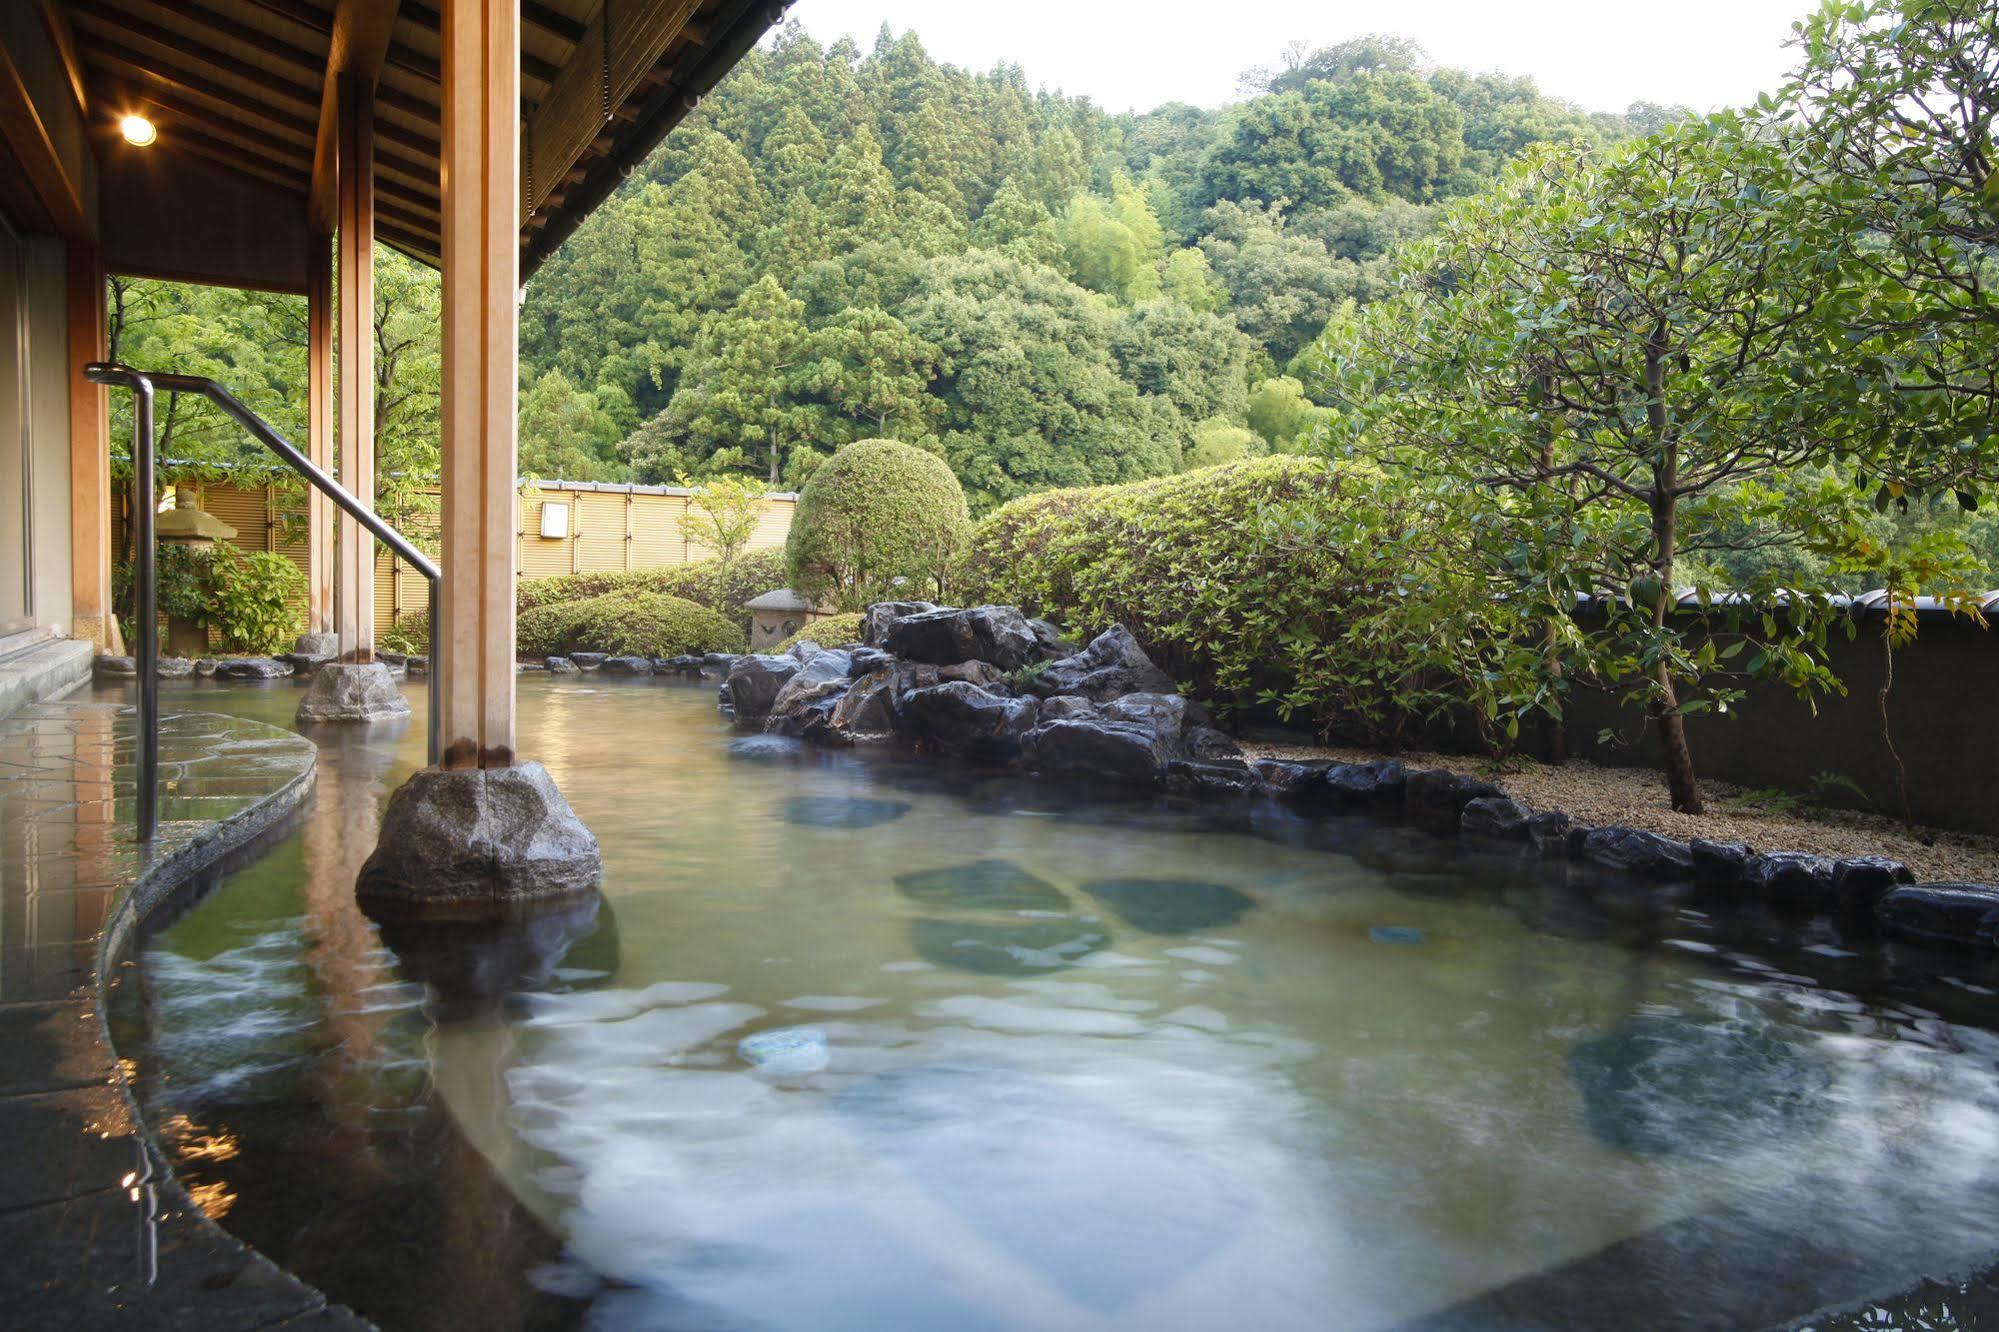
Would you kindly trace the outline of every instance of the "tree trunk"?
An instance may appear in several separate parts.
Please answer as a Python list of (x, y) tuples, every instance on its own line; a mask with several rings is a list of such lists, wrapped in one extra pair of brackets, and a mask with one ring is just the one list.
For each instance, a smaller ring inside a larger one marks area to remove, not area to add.
[(768, 452), (769, 456), (768, 483), (774, 487), (779, 479), (779, 448), (777, 432), (773, 430), (770, 436)]
[[(1651, 508), (1658, 593), (1653, 610), (1654, 639), (1663, 640), (1668, 615), (1674, 607), (1674, 578), (1677, 544), (1678, 448), (1671, 436), (1664, 391), (1668, 329), (1663, 318), (1655, 324), (1645, 361), (1648, 426), (1658, 451), (1654, 460)], [(1661, 737), (1666, 778), (1674, 810), (1696, 816), (1705, 812), (1704, 796), (1699, 786), (1674, 681), (1666, 655), (1662, 652), (1654, 669), (1655, 693), (1651, 709)]]

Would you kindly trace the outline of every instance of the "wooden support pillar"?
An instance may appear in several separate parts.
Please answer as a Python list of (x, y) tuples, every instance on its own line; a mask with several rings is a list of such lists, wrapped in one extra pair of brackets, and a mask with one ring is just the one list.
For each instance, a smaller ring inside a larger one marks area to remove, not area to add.
[(447, 0), (443, 3), (441, 164), (442, 356), (441, 433), (443, 582), (438, 625), (433, 625), (433, 670), (440, 672), (443, 767), (500, 768), (515, 762), (514, 587), (513, 549), (516, 523), (517, 303), (520, 213), (518, 0)]
[(72, 636), (94, 642), (101, 650), (121, 654), (124, 647), (112, 600), (111, 496), (106, 389), (82, 378), (83, 365), (106, 359), (107, 326), (104, 271), (98, 246), (93, 240), (78, 237), (67, 242), (65, 267), (68, 358), (70, 369), (70, 498)]
[[(308, 334), (308, 458), (328, 474), (334, 472), (332, 236), (315, 232), (308, 237), (307, 292)], [(339, 510), (318, 489), (308, 486), (308, 630), (314, 634), (334, 633), (336, 619), (334, 602), (335, 532)]]
[[(372, 89), (366, 81), (351, 75), (340, 78), (337, 152), (338, 228), (337, 269), (339, 480), (342, 486), (370, 508), (374, 497), (374, 306), (373, 263), (374, 222)], [(336, 606), (338, 660), (353, 663), (373, 661), (373, 538), (356, 520), (342, 513), (338, 520)]]

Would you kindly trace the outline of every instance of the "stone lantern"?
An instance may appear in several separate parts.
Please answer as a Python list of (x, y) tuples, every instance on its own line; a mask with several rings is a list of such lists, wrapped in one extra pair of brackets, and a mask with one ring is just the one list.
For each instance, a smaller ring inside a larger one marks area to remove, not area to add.
[[(157, 542), (197, 549), (211, 549), (217, 541), (229, 541), (237, 535), (237, 529), (199, 507), (197, 489), (193, 485), (179, 484), (175, 486), (173, 507), (160, 512), (155, 519), (155, 534)], [(167, 655), (175, 657), (200, 657), (208, 654), (207, 630), (202, 625), (177, 614), (167, 618), (166, 637)]]
[(806, 627), (812, 621), (830, 614), (789, 588), (779, 588), (761, 595), (745, 603), (744, 608), (751, 613), (750, 652), (769, 652), (784, 640)]

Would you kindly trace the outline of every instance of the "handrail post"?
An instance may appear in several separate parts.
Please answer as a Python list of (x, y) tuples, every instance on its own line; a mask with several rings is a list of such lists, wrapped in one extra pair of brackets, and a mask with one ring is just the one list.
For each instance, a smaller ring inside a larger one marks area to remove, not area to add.
[(136, 372), (131, 379), (134, 395), (134, 469), (135, 583), (137, 635), (135, 658), (138, 680), (136, 755), (136, 816), (138, 841), (152, 843), (157, 833), (158, 704), (155, 522), (154, 385), (146, 375)]
[(440, 608), (440, 580), (432, 577), (428, 582), (428, 641), (426, 665), (427, 708), (428, 714), (427, 764), (432, 767), (438, 766), (441, 758), (441, 700), (438, 650), (441, 627), (439, 616)]

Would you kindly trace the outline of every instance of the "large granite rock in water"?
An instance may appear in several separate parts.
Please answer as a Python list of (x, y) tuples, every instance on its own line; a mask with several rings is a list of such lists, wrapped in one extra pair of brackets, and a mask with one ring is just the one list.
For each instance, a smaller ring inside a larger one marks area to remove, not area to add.
[(901, 710), (907, 718), (910, 732), (923, 746), (944, 754), (997, 758), (1011, 757), (1020, 751), (1022, 736), (1036, 724), (1039, 706), (1035, 699), (1008, 697), (962, 680), (909, 691), (901, 700)]
[(845, 651), (822, 649), (810, 657), (784, 684), (772, 702), (766, 722), (766, 729), (773, 734), (824, 738), (830, 727), (832, 715), (840, 699), (851, 688), (849, 656)]
[(733, 709), (738, 723), (748, 725), (761, 724), (769, 714), (778, 694), (800, 669), (800, 663), (794, 658), (786, 656), (745, 655), (733, 662), (722, 689)]
[(387, 666), (378, 662), (362, 663), (328, 663), (313, 673), (310, 684), (295, 713), (297, 723), (369, 722), (406, 717), (411, 713)]
[(224, 679), (268, 679), (285, 677), (292, 674), (292, 667), (287, 663), (266, 657), (251, 657), (222, 660), (218, 663), (216, 677)]
[(427, 917), (487, 918), (595, 889), (602, 875), (599, 847), (540, 763), (527, 762), (502, 769), (421, 769), (391, 796), (384, 814), (379, 844), (360, 872), (356, 893), (374, 910)]
[(1015, 607), (989, 605), (963, 609), (941, 609), (898, 616), (886, 624), (880, 646), (901, 659), (943, 666), (972, 661), (985, 661), (1003, 671), (1011, 671), (1043, 658), (1042, 642), (1029, 620)]
[(1132, 693), (1173, 694), (1176, 690), (1175, 682), (1149, 659), (1129, 632), (1121, 626), (1114, 626), (1094, 639), (1082, 652), (1051, 661), (1027, 686), (1041, 696), (1074, 695), (1104, 703)]
[(309, 632), (298, 636), (294, 644), (293, 653), (330, 658), (338, 656), (338, 645), (337, 636), (330, 632)]

